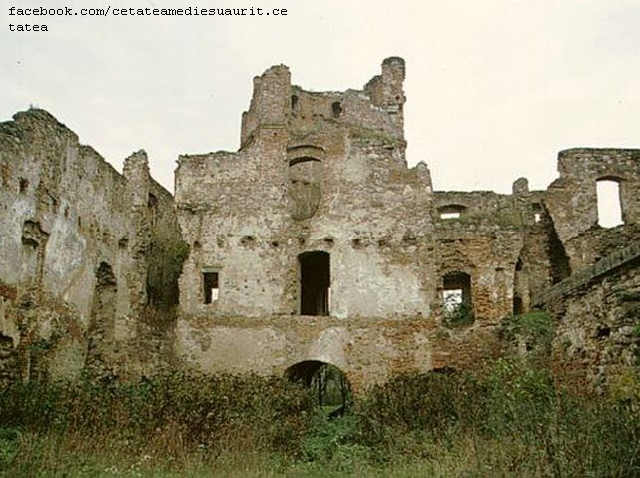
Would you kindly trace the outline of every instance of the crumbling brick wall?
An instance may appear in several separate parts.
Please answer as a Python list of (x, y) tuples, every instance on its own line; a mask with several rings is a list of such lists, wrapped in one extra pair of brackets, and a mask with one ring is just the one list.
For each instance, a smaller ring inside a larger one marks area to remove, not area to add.
[[(640, 150), (579, 148), (560, 152), (558, 158), (559, 178), (552, 183), (544, 195), (544, 204), (552, 219), (559, 238), (563, 245), (569, 258), (571, 269), (576, 270), (583, 266), (592, 264), (612, 251), (625, 245), (631, 239), (640, 235), (640, 205)], [(619, 182), (620, 192), (620, 203), (624, 225), (613, 229), (608, 229), (598, 226), (598, 218), (596, 184), (599, 179), (613, 179)]]
[[(298, 362), (313, 360), (331, 363), (343, 369), (358, 390), (398, 372), (444, 368), (482, 369), (502, 352), (497, 332), (502, 319), (546, 303), (560, 325), (554, 348), (556, 369), (576, 367), (590, 380), (601, 380), (606, 370), (633, 365), (636, 345), (629, 328), (638, 323), (635, 267), (600, 271), (597, 281), (580, 282), (586, 265), (609, 263), (628, 243), (639, 239), (639, 150), (575, 149), (559, 153), (559, 178), (545, 191), (530, 191), (525, 177), (514, 181), (512, 193), (433, 191), (430, 172), (425, 163), (407, 167), (403, 117), (405, 62), (394, 56), (383, 61), (380, 72), (361, 89), (314, 93), (292, 84), (288, 67), (278, 64), (255, 79), (250, 108), (243, 114), (239, 151), (183, 155), (178, 162), (175, 199), (150, 177), (147, 156), (142, 150), (126, 158), (121, 176), (92, 149), (79, 143), (76, 135), (43, 110), (28, 110), (0, 127), (0, 379), (75, 376), (84, 365), (99, 373), (138, 377), (175, 358), (207, 371), (281, 373)], [(619, 184), (624, 225), (608, 230), (597, 225), (596, 181), (614, 178)], [(445, 304), (445, 291), (459, 290), (472, 307), (464, 322), (455, 322)]]
[[(110, 351), (102, 357), (112, 367), (128, 368), (114, 351), (121, 345), (129, 343), (137, 332), (135, 324), (149, 301), (148, 280), (174, 305), (177, 301), (177, 271), (166, 272), (167, 258), (151, 254), (153, 244), (179, 242), (179, 234), (171, 195), (149, 178), (147, 157), (143, 151), (135, 154), (125, 163), (125, 176), (121, 175), (91, 148), (80, 144), (76, 135), (45, 111), (33, 109), (15, 115), (14, 120), (0, 124), (0, 166), (1, 176), (0, 199), (2, 206), (0, 213), (0, 282), (14, 292), (13, 297), (3, 297), (4, 306), (0, 320), (1, 333), (11, 338), (14, 350), (25, 364), (34, 362), (33, 343), (38, 342), (38, 350), (48, 350), (45, 359), (53, 364), (68, 347), (74, 348), (75, 370), (83, 366), (88, 346), (100, 342)], [(96, 303), (96, 291), (100, 289), (101, 268), (108, 267), (113, 277), (112, 311), (99, 316), (100, 327), (91, 327), (100, 308)], [(53, 303), (67, 304), (52, 316)], [(22, 370), (23, 375), (29, 376), (34, 371)], [(74, 330), (73, 334), (61, 333), (70, 328)], [(151, 212), (150, 200), (157, 202)], [(54, 372), (63, 368), (51, 366)]]
[(633, 369), (637, 370), (640, 363), (640, 259), (635, 259), (564, 294), (555, 297), (547, 303), (546, 307), (557, 320), (557, 333), (553, 342), (553, 365), (559, 382), (566, 386), (587, 392), (595, 390), (602, 390), (615, 383), (618, 378)]

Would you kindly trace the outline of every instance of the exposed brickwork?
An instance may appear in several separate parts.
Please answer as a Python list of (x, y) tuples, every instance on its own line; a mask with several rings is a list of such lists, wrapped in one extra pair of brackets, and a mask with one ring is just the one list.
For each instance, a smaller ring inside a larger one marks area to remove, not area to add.
[(558, 330), (553, 345), (553, 364), (560, 381), (580, 387), (587, 391), (604, 387), (631, 368), (637, 368), (640, 364), (640, 261), (637, 256), (633, 260), (626, 262), (614, 269), (608, 268), (605, 273), (592, 276), (592, 281), (580, 281), (561, 295), (553, 295), (546, 307), (558, 320)]
[[(250, 108), (243, 114), (239, 151), (181, 155), (177, 167), (175, 199), (149, 176), (147, 156), (142, 150), (125, 159), (122, 176), (48, 113), (31, 109), (0, 125), (0, 353), (3, 378), (72, 376), (85, 365), (96, 373), (135, 377), (175, 360), (209, 371), (277, 373), (307, 359), (329, 362), (343, 369), (357, 391), (397, 372), (448, 367), (482, 369), (502, 352), (497, 330), (503, 318), (545, 302), (558, 321), (559, 332), (553, 347), (558, 374), (575, 366), (585, 380), (598, 380), (617, 367), (636, 366), (631, 328), (638, 325), (636, 256), (618, 252), (640, 238), (640, 154), (639, 150), (575, 149), (559, 153), (559, 178), (545, 191), (530, 191), (525, 177), (514, 181), (511, 193), (433, 191), (430, 172), (425, 163), (407, 167), (403, 117), (405, 62), (395, 56), (382, 62), (381, 71), (362, 88), (336, 92), (311, 92), (292, 84), (288, 67), (278, 64), (255, 79)], [(611, 229), (597, 226), (596, 180), (613, 179), (619, 182), (624, 225)], [(443, 297), (457, 286), (473, 312), (457, 324)], [(329, 255), (328, 270), (303, 273), (301, 255), (315, 252)], [(318, 288), (308, 274), (329, 275), (331, 288)], [(311, 300), (318, 316), (301, 315), (302, 302)]]
[[(49, 354), (56, 354), (55, 347), (23, 348), (33, 330), (40, 330), (48, 343), (53, 325), (48, 310), (55, 301), (69, 305), (63, 323), (82, 332), (75, 336), (80, 352), (69, 355), (83, 365), (88, 348), (99, 341), (109, 353), (103, 354), (104, 366), (111, 369), (136, 368), (137, 354), (128, 350), (138, 348), (138, 318), (150, 300), (148, 290), (150, 281), (166, 295), (170, 295), (173, 282), (173, 304), (177, 303), (177, 272), (170, 273), (166, 265), (173, 259), (155, 254), (151, 246), (156, 243), (180, 243), (172, 196), (149, 177), (145, 152), (138, 152), (125, 161), (125, 176), (120, 175), (91, 148), (80, 144), (76, 135), (45, 111), (33, 109), (15, 115), (14, 120), (0, 124), (0, 164), (4, 172), (0, 196), (2, 207), (0, 214), (0, 266), (5, 302), (0, 319), (0, 332), (12, 338), (14, 350), (47, 350)], [(107, 264), (114, 273), (115, 291), (112, 313), (101, 317), (100, 327), (90, 327), (97, 309), (94, 298), (101, 264)], [(27, 357), (20, 360), (31, 367), (36, 359)], [(149, 203), (152, 196), (157, 204), (152, 212)], [(121, 354), (128, 355), (127, 360), (122, 359)]]

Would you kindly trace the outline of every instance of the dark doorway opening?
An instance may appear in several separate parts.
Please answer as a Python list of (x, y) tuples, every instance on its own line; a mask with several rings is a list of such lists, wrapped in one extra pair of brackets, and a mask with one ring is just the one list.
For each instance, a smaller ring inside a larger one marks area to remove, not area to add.
[(513, 295), (513, 315), (519, 315), (523, 313), (523, 302), (521, 297), (517, 295)]
[(337, 367), (331, 364), (315, 360), (308, 360), (296, 364), (287, 369), (284, 376), (291, 381), (300, 383), (306, 387), (311, 389), (321, 409), (330, 417), (336, 417), (342, 415), (351, 402), (351, 387), (344, 373)]
[(313, 251), (300, 254), (298, 257), (300, 268), (300, 315), (308, 315), (325, 316), (329, 315), (330, 285), (330, 258), (328, 253), (320, 251)]
[(554, 228), (553, 227), (549, 229), (548, 246), (552, 283), (555, 284), (569, 277), (571, 274), (569, 259), (563, 244), (559, 238)]

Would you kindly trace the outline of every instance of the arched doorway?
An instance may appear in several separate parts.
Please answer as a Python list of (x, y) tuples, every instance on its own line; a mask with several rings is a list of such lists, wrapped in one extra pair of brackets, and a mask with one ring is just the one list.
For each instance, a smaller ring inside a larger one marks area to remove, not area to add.
[(285, 373), (285, 377), (291, 381), (300, 383), (311, 389), (317, 399), (317, 403), (328, 416), (333, 417), (342, 415), (349, 405), (351, 401), (351, 388), (345, 374), (337, 367), (331, 364), (325, 362), (314, 360), (306, 360), (298, 363), (288, 368)]

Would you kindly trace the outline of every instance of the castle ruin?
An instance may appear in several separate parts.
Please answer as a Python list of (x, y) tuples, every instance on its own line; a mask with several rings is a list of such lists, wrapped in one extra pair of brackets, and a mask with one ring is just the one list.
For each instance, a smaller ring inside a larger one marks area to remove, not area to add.
[[(339, 366), (357, 391), (399, 372), (445, 369), (481, 369), (503, 353), (504, 345), (496, 332), (503, 318), (540, 308), (549, 311), (558, 323), (552, 356), (557, 373), (585, 383), (602, 383), (626, 367), (640, 364), (640, 149), (569, 149), (558, 154), (558, 178), (544, 191), (530, 191), (524, 177), (513, 182), (513, 193), (434, 191), (427, 164), (406, 165), (403, 115), (405, 63), (397, 56), (383, 61), (381, 71), (360, 90), (316, 93), (292, 85), (288, 68), (279, 64), (255, 79), (251, 105), (243, 115), (239, 151), (180, 156), (175, 175), (175, 198), (150, 177), (146, 154), (141, 150), (127, 158), (121, 175), (45, 110), (22, 111), (0, 127), (0, 380), (74, 379), (84, 370), (128, 379), (151, 374), (161, 366), (186, 365), (208, 372), (310, 375), (321, 362)], [(612, 228), (598, 226), (597, 182), (610, 180), (618, 186), (623, 225)]]

